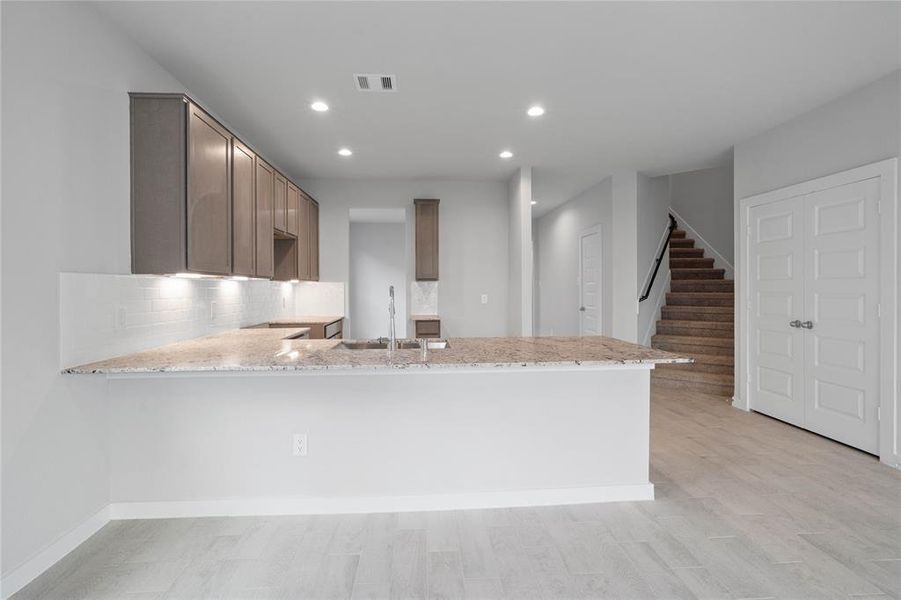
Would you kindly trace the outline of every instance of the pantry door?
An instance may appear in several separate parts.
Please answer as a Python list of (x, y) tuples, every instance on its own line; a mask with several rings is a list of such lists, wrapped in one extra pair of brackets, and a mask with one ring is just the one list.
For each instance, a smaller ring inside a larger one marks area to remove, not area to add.
[(749, 312), (749, 375), (751, 405), (754, 410), (799, 426), (804, 426), (803, 363), (803, 333), (799, 325), (803, 309), (804, 251), (804, 195), (751, 207), (749, 211), (748, 256)]
[(805, 197), (804, 216), (806, 235), (804, 266), (803, 350), (804, 362), (805, 428), (871, 453), (879, 453), (878, 411), (880, 386), (879, 319), (880, 269), (880, 228), (878, 208), (881, 181), (877, 177), (815, 192)]

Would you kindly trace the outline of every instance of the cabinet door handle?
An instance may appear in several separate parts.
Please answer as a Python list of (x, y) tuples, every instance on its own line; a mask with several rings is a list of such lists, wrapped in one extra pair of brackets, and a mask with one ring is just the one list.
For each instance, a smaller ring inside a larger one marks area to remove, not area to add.
[(801, 325), (801, 321), (796, 319), (797, 320), (790, 321), (789, 326), (795, 328), (800, 328), (802, 324)]
[(800, 327), (807, 329), (813, 329), (814, 325), (813, 326), (813, 322), (808, 320), (809, 321), (801, 322)]

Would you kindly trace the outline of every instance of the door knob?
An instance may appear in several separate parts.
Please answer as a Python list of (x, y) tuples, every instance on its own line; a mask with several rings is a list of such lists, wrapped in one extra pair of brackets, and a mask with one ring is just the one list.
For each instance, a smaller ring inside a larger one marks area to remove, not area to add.
[(794, 320), (789, 322), (790, 327), (796, 328), (800, 328), (802, 324), (800, 320)]
[(813, 325), (812, 321), (807, 320), (809, 321), (801, 322), (800, 327), (808, 329), (813, 329)]
[(579, 309), (580, 312), (584, 312), (586, 311), (586, 307), (582, 306)]

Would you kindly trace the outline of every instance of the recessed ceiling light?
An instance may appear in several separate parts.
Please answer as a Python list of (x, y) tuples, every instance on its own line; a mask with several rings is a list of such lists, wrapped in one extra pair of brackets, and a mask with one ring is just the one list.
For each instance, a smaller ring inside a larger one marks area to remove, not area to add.
[(532, 105), (527, 111), (528, 116), (532, 117), (536, 117), (541, 116), (545, 114), (545, 110), (542, 106), (538, 105)]
[(342, 148), (337, 151), (340, 156), (347, 157), (351, 156), (354, 153), (348, 148)]
[(531, 200), (530, 204), (533, 205), (533, 206), (537, 204), (537, 201), (535, 200)]
[(329, 105), (322, 101), (315, 101), (310, 105), (311, 109), (317, 112), (324, 112), (329, 110)]
[(512, 152), (508, 150), (504, 150), (499, 153), (499, 157), (504, 159), (508, 159), (513, 157), (513, 153)]

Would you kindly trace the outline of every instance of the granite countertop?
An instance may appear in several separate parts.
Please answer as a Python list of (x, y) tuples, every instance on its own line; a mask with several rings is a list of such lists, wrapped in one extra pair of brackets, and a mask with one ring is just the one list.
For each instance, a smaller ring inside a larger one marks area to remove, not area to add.
[(420, 314), (416, 315), (411, 315), (411, 320), (416, 321), (433, 321), (440, 320), (440, 317), (436, 314), (431, 315), (425, 314)]
[(343, 319), (343, 316), (316, 315), (312, 316), (299, 316), (281, 319), (274, 319), (267, 322), (271, 325), (273, 324), (281, 327), (302, 324), (328, 324)]
[(493, 368), (597, 366), (659, 363), (692, 363), (690, 358), (606, 337), (451, 338), (447, 349), (430, 349), (425, 359), (420, 349), (398, 350), (389, 354), (387, 350), (342, 350), (340, 340), (288, 339), (303, 332), (304, 328), (260, 328), (235, 330), (215, 335), (175, 343), (111, 359), (64, 369), (63, 373), (80, 374), (129, 374), (173, 372), (341, 370), (360, 369), (405, 369), (474, 367)]

